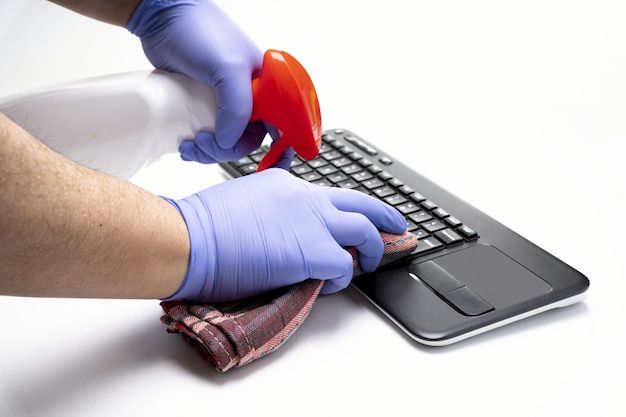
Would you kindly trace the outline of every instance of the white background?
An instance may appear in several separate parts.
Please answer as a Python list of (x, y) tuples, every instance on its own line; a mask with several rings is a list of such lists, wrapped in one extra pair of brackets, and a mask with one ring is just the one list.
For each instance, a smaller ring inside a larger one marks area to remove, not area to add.
[[(623, 144), (626, 134), (626, 16), (618, 1), (431, 1), (232, 0), (219, 2), (264, 49), (275, 48), (290, 52), (306, 67), (318, 90), (324, 126), (350, 128), (583, 272), (592, 283), (585, 303), (540, 315), (446, 348), (425, 348), (406, 338), (352, 289), (318, 300), (306, 322), (287, 344), (268, 357), (223, 375), (216, 372), (159, 322), (161, 311), (157, 301), (71, 300), (0, 297), (0, 316), (5, 319), (0, 340), (0, 416), (91, 416), (232, 415), (311, 416), (315, 415), (626, 416), (625, 306), (626, 204)], [(41, 0), (19, 1), (0, 0), (0, 98), (89, 76), (151, 69), (137, 39), (122, 29), (94, 21)], [(180, 197), (225, 179), (218, 167), (181, 162), (177, 155), (169, 155), (137, 174), (133, 181), (157, 193)]]

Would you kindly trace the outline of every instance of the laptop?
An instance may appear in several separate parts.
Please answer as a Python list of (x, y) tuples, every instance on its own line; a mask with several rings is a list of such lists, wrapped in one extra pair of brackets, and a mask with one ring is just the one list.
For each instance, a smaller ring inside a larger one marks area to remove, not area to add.
[[(590, 284), (588, 278), (570, 266), (488, 215), (417, 172), (375, 144), (383, 141), (369, 141), (350, 130), (339, 128), (324, 131), (319, 155), (310, 161), (296, 156), (290, 168), (291, 173), (314, 184), (359, 190), (392, 205), (405, 215), (408, 227), (420, 240), (416, 250), (402, 260), (357, 277), (351, 283), (362, 295), (411, 338), (422, 344), (433, 346), (448, 345), (545, 311), (574, 304), (584, 300)], [(265, 145), (246, 157), (220, 165), (232, 178), (254, 173), (269, 147)]]

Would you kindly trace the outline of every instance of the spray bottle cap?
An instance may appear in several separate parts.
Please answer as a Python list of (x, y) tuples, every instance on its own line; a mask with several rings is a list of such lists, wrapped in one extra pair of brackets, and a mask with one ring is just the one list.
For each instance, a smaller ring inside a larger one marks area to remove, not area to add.
[(274, 126), (279, 130), (280, 136), (273, 144), (268, 152), (260, 162), (257, 170), (261, 171), (274, 165), (280, 158), (283, 152), (290, 147), (304, 159), (309, 160), (317, 157), (321, 144), (321, 115), (317, 95), (313, 84), (307, 72), (298, 61), (286, 52), (271, 49), (265, 51), (261, 76), (252, 80), (253, 106), (251, 121), (261, 120)]

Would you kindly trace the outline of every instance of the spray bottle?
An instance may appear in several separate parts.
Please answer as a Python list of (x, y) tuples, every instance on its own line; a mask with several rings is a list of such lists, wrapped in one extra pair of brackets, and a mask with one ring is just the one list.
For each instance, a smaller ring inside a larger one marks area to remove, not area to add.
[[(137, 171), (168, 153), (176, 152), (181, 141), (193, 139), (199, 131), (214, 131), (217, 106), (214, 89), (181, 74), (155, 70), (108, 75), (81, 80), (5, 99), (0, 102), (0, 111), (51, 148), (80, 164), (126, 179), (131, 178)], [(269, 50), (265, 52), (261, 76), (252, 80), (253, 106), (251, 121), (262, 120), (276, 127), (280, 135), (259, 165), (259, 170), (272, 166), (287, 147), (293, 147), (296, 153), (306, 159), (317, 157), (321, 143), (321, 116), (316, 93), (310, 78), (302, 66), (290, 55), (283, 51)]]

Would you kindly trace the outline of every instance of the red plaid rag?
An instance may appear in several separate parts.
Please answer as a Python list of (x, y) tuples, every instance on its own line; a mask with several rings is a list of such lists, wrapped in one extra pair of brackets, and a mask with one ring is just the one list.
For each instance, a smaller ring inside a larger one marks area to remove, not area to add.
[[(219, 372), (225, 372), (233, 367), (240, 367), (278, 349), (298, 328), (307, 317), (324, 282), (316, 279), (310, 279), (300, 283), (257, 296), (234, 302), (207, 304), (180, 300), (173, 300), (160, 303), (165, 312), (161, 319), (170, 333), (180, 333), (190, 345)], [(410, 253), (418, 244), (417, 237), (408, 231), (401, 235), (393, 235), (381, 231), (384, 247), (384, 252), (380, 265), (388, 264)], [(354, 260), (354, 277), (364, 272), (359, 268), (356, 248), (347, 248)]]

